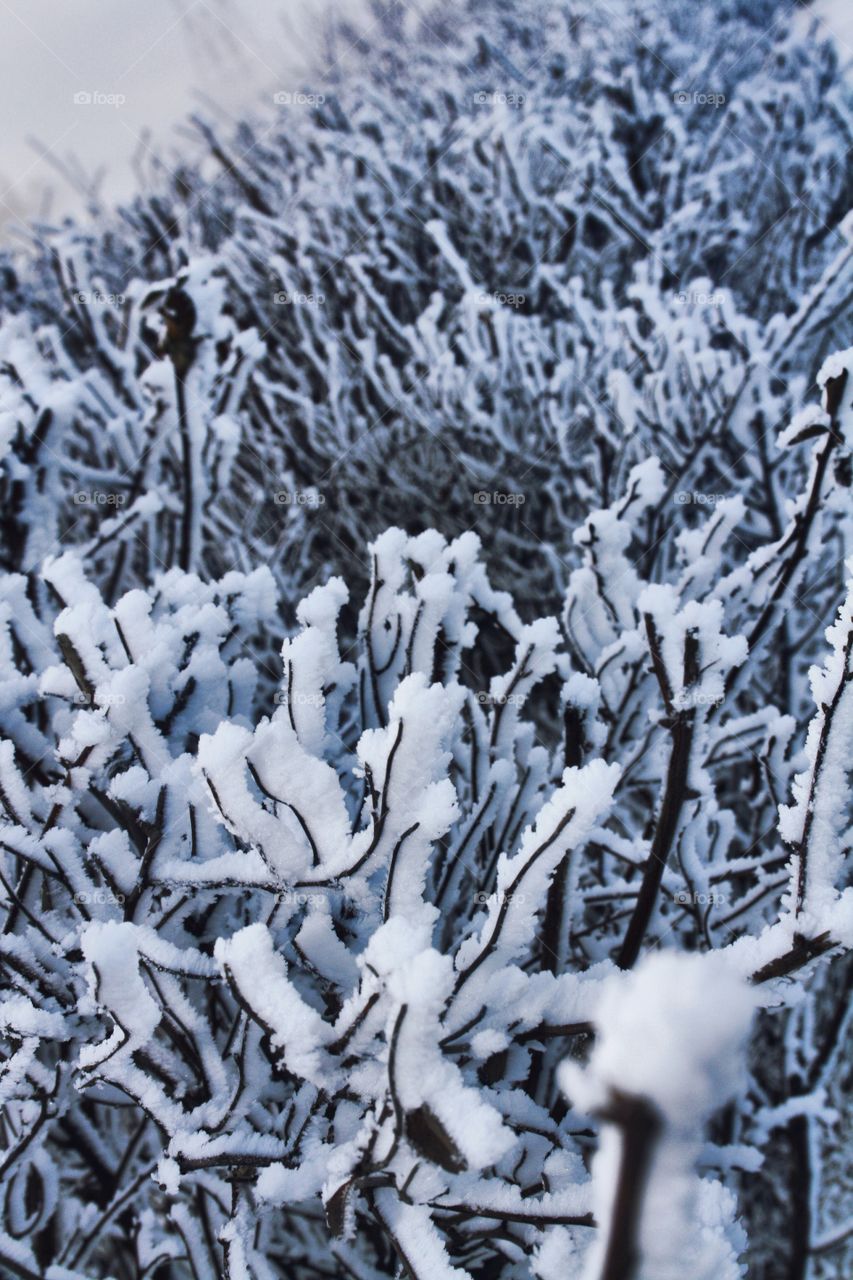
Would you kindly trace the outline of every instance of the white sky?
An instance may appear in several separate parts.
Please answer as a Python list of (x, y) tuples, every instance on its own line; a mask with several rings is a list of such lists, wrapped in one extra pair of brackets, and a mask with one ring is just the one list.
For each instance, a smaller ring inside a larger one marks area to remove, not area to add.
[[(298, 89), (307, 83), (308, 67), (322, 66), (321, 21), (327, 0), (0, 0), (0, 226), (20, 217), (46, 212), (52, 217), (80, 206), (72, 187), (33, 146), (33, 138), (59, 160), (76, 157), (90, 174), (104, 164), (109, 170), (102, 189), (108, 196), (129, 193), (134, 183), (131, 159), (144, 140), (153, 141), (159, 153), (181, 143), (173, 129), (206, 93), (228, 112), (236, 111), (277, 90)], [(122, 105), (74, 104), (78, 92), (124, 96)]]

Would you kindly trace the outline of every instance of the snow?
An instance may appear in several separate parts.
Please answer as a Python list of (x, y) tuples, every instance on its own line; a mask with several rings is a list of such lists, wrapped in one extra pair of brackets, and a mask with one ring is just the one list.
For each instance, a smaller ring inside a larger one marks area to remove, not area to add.
[(24, 997), (12, 997), (3, 1000), (0, 1006), (0, 1027), (4, 1032), (27, 1038), (37, 1037), (54, 1040), (68, 1039), (62, 1017), (58, 1014), (39, 1009)]
[(216, 959), (227, 979), (234, 984), (263, 1027), (269, 1030), (273, 1047), (281, 1052), (285, 1065), (297, 1075), (318, 1085), (328, 1079), (328, 1068), (323, 1061), (322, 1044), (329, 1038), (327, 1030), (318, 1014), (301, 999), (287, 976), (287, 966), (283, 956), (275, 952), (270, 934), (261, 923), (247, 927), (228, 939), (218, 939), (215, 950)]
[(414, 1265), (417, 1269), (416, 1273), (434, 1280), (470, 1280), (470, 1273), (460, 1268), (451, 1265), (439, 1234), (430, 1219), (429, 1211), (425, 1206), (403, 1204), (388, 1192), (380, 1191), (375, 1198), (379, 1212), (399, 1242), (410, 1267)]
[[(744, 1274), (737, 1257), (744, 1239), (734, 1223), (735, 1197), (718, 1182), (695, 1175), (703, 1124), (712, 1111), (739, 1090), (745, 1081), (744, 1045), (755, 1007), (755, 993), (729, 969), (723, 956), (683, 955), (664, 951), (648, 956), (632, 974), (604, 982), (596, 1017), (597, 1039), (587, 1068), (566, 1063), (562, 1070), (563, 1085), (573, 1102), (590, 1110), (605, 1109), (614, 1096), (640, 1097), (651, 1103), (663, 1120), (663, 1131), (652, 1151), (648, 1185), (644, 1188), (639, 1275), (644, 1280), (713, 1280), (722, 1276), (732, 1280)], [(601, 1230), (589, 1254), (584, 1275), (596, 1277), (611, 1221), (612, 1206), (622, 1147), (616, 1128), (608, 1125), (593, 1165), (594, 1211)]]
[(565, 1085), (587, 1106), (602, 1105), (610, 1089), (616, 1088), (652, 1099), (673, 1130), (696, 1131), (710, 1111), (735, 1093), (743, 1078), (742, 1048), (756, 1002), (752, 991), (730, 972), (724, 957), (684, 955), (663, 951), (652, 954), (625, 979), (607, 979), (600, 990), (596, 1020), (598, 1031), (587, 1078), (579, 1068), (564, 1068)]
[(568, 1228), (557, 1226), (549, 1229), (545, 1232), (543, 1241), (531, 1262), (533, 1273), (539, 1280), (561, 1280), (577, 1266), (579, 1261), (577, 1244)]
[(398, 967), (391, 982), (391, 992), (405, 1011), (399, 1026), (394, 1061), (394, 1087), (401, 1104), (408, 1113), (425, 1104), (436, 1115), (471, 1169), (483, 1169), (497, 1162), (512, 1149), (515, 1139), (496, 1111), (483, 1101), (476, 1090), (465, 1086), (460, 1072), (437, 1048), (439, 1016), (453, 988), (453, 971), (451, 959), (434, 951), (423, 951), (403, 967)]
[(517, 958), (532, 938), (535, 927), (535, 906), (542, 901), (546, 889), (564, 854), (586, 838), (595, 823), (607, 814), (620, 774), (619, 767), (596, 760), (581, 768), (567, 768), (562, 775), (562, 784), (538, 814), (535, 823), (524, 831), (518, 853), (512, 859), (502, 854), (498, 864), (497, 889), (489, 901), (487, 918), (478, 937), (473, 937), (458, 950), (456, 963), (462, 977), (485, 957), (485, 970)]
[[(803, 909), (812, 919), (810, 932), (819, 932), (822, 915), (834, 902), (843, 863), (845, 820), (843, 801), (848, 785), (849, 764), (853, 747), (853, 579), (848, 581), (848, 595), (835, 623), (825, 633), (833, 652), (822, 668), (812, 667), (809, 674), (812, 694), (817, 710), (810, 723), (806, 744), (809, 769), (793, 778), (794, 805), (780, 806), (779, 829), (784, 840), (795, 848), (794, 871), (797, 910)], [(853, 573), (853, 560), (846, 566)]]
[(139, 971), (136, 941), (136, 927), (130, 923), (109, 922), (90, 926), (85, 932), (82, 941), (83, 953), (91, 969), (91, 985), (95, 999), (109, 1008), (117, 1023), (112, 1036), (105, 1046), (84, 1047), (80, 1056), (80, 1065), (85, 1069), (93, 1067), (105, 1057), (120, 1051), (126, 1058), (149, 1040), (160, 1021), (161, 1014)]
[[(780, 1269), (796, 1206), (780, 1132), (804, 1134), (815, 1239), (847, 1214), (837, 1183), (843, 1015), (829, 965), (853, 945), (853, 889), (849, 888), (853, 595), (840, 591), (839, 559), (850, 552), (851, 351), (841, 351), (853, 248), (844, 206), (845, 86), (837, 50), (800, 16), (758, 6), (656, 6), (638, 32), (631, 8), (502, 6), (380, 14), (363, 42), (332, 20), (323, 100), (291, 90), (237, 126), (200, 116), (203, 155), (149, 171), (133, 205), (38, 233), (0, 264), (7, 307), (0, 322), (0, 481), (5, 535), (0, 583), (0, 1025), (5, 1269), (132, 1275), (185, 1267), (199, 1280), (274, 1280), (279, 1273), (599, 1279), (609, 1240), (637, 1250), (636, 1280), (722, 1280)], [(89, 1166), (116, 1171), (115, 1203), (135, 1222), (87, 1200)], [(636, 1203), (636, 1236), (616, 1193), (638, 1145), (649, 1164), (621, 1193)], [(779, 1231), (754, 1218), (748, 1243), (738, 1217), (749, 1202), (776, 1204)], [(714, 85), (701, 69), (718, 44), (731, 52)], [(779, 222), (779, 185), (809, 196)]]

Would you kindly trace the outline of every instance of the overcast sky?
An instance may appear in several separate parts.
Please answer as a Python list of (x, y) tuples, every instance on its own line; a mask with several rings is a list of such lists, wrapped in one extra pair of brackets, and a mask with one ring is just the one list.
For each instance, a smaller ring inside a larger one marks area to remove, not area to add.
[[(312, 66), (322, 65), (320, 22), (327, 0), (0, 0), (0, 202), (0, 222), (46, 210), (52, 216), (78, 206), (78, 196), (33, 145), (34, 140), (58, 161), (75, 155), (89, 172), (108, 165), (105, 193), (121, 195), (132, 190), (131, 158), (150, 130), (159, 152), (178, 142), (173, 128), (198, 102), (198, 92), (208, 94), (231, 113), (274, 91), (302, 87)], [(93, 102), (74, 102), (80, 94), (93, 96)]]
[[(299, 88), (309, 83), (311, 67), (322, 67), (321, 16), (328, 2), (353, 14), (360, 30), (373, 23), (365, 14), (366, 0), (0, 0), (0, 228), (16, 217), (46, 214), (52, 217), (79, 206), (79, 198), (49, 162), (75, 156), (90, 172), (107, 165), (104, 194), (122, 196), (133, 188), (131, 158), (149, 134), (160, 155), (179, 144), (173, 127), (198, 103), (197, 92), (209, 94), (220, 107), (232, 113), (277, 90)], [(853, 41), (853, 4), (848, 0), (817, 0), (815, 10), (826, 18), (848, 54)], [(100, 101), (74, 103), (78, 93), (115, 98), (119, 106)], [(48, 152), (47, 159), (33, 147), (34, 140)]]

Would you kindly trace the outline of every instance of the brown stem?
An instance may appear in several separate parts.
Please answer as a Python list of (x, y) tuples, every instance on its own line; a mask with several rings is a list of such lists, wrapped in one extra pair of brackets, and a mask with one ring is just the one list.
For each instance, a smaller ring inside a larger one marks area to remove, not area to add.
[(193, 550), (192, 540), (193, 524), (194, 482), (193, 471), (192, 444), (188, 420), (184, 376), (175, 369), (175, 383), (182, 458), (182, 492), (181, 533), (179, 551), (179, 564), (181, 569), (187, 572), (192, 568)]
[(791, 974), (815, 958), (832, 949), (836, 944), (827, 932), (815, 938), (809, 939), (797, 935), (790, 950), (768, 962), (752, 975), (750, 981), (755, 985)]
[(825, 391), (826, 409), (831, 419), (831, 423), (824, 448), (819, 455), (804, 510), (796, 516), (790, 535), (779, 548), (781, 552), (789, 541), (791, 545), (791, 553), (783, 566), (767, 602), (748, 638), (749, 651), (752, 655), (771, 622), (797, 568), (804, 558), (809, 535), (819, 508), (823, 482), (833, 449), (840, 440), (840, 434), (837, 428), (837, 417), (847, 380), (847, 374), (845, 370), (840, 376), (827, 382)]
[[(618, 967), (629, 970), (636, 961), (653, 913), (665, 867), (678, 831), (680, 816), (686, 795), (691, 751), (693, 741), (695, 712), (691, 707), (673, 711), (669, 720), (672, 743), (662, 803), (638, 895), (625, 937), (616, 959)], [(663, 663), (661, 643), (651, 619), (647, 615), (646, 622), (653, 665), (668, 710), (673, 708), (671, 685)], [(694, 683), (698, 673), (698, 639), (693, 632), (686, 634), (684, 657), (685, 689)]]
[(653, 1155), (663, 1127), (662, 1117), (652, 1103), (645, 1098), (614, 1091), (606, 1108), (600, 1113), (602, 1118), (618, 1128), (622, 1136), (622, 1152), (600, 1280), (633, 1280), (637, 1276), (640, 1260), (639, 1238), (643, 1204)]

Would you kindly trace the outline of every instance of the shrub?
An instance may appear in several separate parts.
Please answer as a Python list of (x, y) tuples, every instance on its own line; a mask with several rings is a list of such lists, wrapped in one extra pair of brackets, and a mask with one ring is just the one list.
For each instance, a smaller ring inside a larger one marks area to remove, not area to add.
[[(783, 622), (819, 567), (839, 510), (831, 458), (850, 449), (849, 353), (823, 370), (824, 404), (782, 434), (782, 448), (812, 450), (806, 488), (789, 499), (787, 525), (749, 548), (735, 535), (746, 503), (729, 498), (677, 537), (678, 563), (655, 582), (637, 563), (667, 476), (654, 457), (634, 466), (614, 503), (589, 514), (574, 536), (582, 560), (571, 576), (562, 617), (522, 622), (509, 595), (490, 585), (475, 537), (388, 530), (370, 546), (370, 582), (350, 648), (339, 625), (348, 589), (335, 577), (303, 599), (274, 677), (259, 678), (258, 637), (277, 628), (276, 583), (266, 567), (208, 582), (175, 566), (110, 604), (71, 552), (45, 562), (40, 593), (20, 574), (3, 576), (0, 788), (6, 917), (0, 951), (5, 976), (3, 1265), (21, 1277), (158, 1275), (263, 1280), (272, 1275), (433, 1276), (630, 1276), (639, 1247), (648, 1276), (737, 1277), (744, 1240), (734, 1212), (738, 1171), (753, 1179), (776, 1128), (816, 1129), (832, 1120), (824, 1088), (844, 1022), (814, 995), (815, 962), (853, 941), (850, 888), (840, 893), (849, 846), (849, 757), (853, 715), (853, 594), (841, 606), (812, 680), (813, 705), (806, 735), (795, 681), (777, 649)], [(782, 1022), (792, 1058), (775, 1099), (743, 1047), (751, 1025)], [(815, 1203), (831, 1214), (832, 1194), (814, 1185)]]
[(559, 609), (573, 563), (572, 532), (590, 510), (611, 505), (633, 464), (659, 455), (676, 492), (741, 492), (762, 525), (776, 518), (760, 477), (759, 455), (770, 431), (808, 402), (817, 370), (828, 351), (849, 345), (850, 260), (849, 94), (833, 43), (805, 30), (803, 17), (739, 5), (693, 5), (688, 24), (678, 6), (552, 6), (535, 3), (438, 7), (420, 19), (380, 9), (366, 41), (343, 27), (329, 51), (338, 76), (302, 105), (276, 105), (232, 135), (199, 118), (199, 162), (155, 171), (150, 192), (88, 229), (45, 230), (11, 297), (15, 316), (0, 328), (0, 374), (7, 410), (2, 488), (6, 568), (30, 570), (60, 537), (79, 546), (110, 600), (176, 562), (211, 576), (268, 562), (289, 599), (343, 566), (347, 579), (366, 587), (362, 548), (390, 525), (454, 536), (475, 525), (489, 546), (496, 584), (512, 591), (526, 618)]

